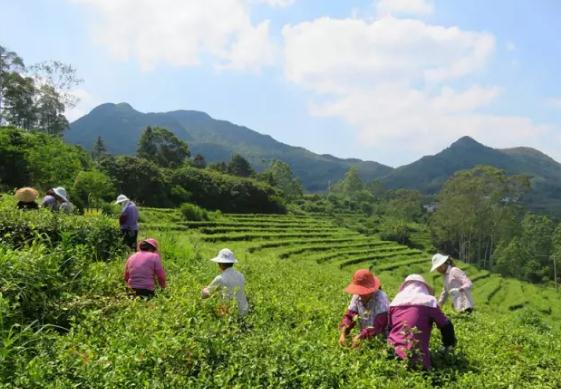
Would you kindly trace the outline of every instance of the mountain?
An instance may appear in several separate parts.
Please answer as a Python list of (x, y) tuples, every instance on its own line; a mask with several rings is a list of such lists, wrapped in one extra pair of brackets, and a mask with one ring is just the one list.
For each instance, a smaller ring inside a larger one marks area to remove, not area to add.
[(66, 141), (81, 145), (87, 149), (92, 147), (98, 136), (102, 137), (108, 150), (115, 154), (135, 154), (140, 135), (147, 126), (158, 126), (167, 128), (189, 144), (192, 155), (202, 154), (209, 163), (229, 160), (233, 154), (238, 153), (245, 157), (257, 171), (267, 168), (271, 160), (281, 160), (290, 165), (295, 175), (300, 178), (305, 189), (312, 192), (325, 191), (330, 183), (341, 179), (350, 167), (356, 166), (364, 180), (370, 180), (384, 176), (391, 172), (392, 168), (375, 162), (352, 159), (342, 159), (329, 155), (319, 155), (300, 147), (293, 147), (277, 141), (270, 136), (261, 134), (246, 127), (236, 125), (227, 121), (217, 120), (202, 112), (183, 110), (161, 113), (141, 113), (126, 103), (115, 104), (107, 103), (94, 108), (90, 113), (73, 122), (65, 135)]
[(461, 138), (439, 153), (431, 156), (425, 156), (410, 164), (395, 169), (380, 180), (389, 188), (412, 188), (428, 194), (437, 193), (445, 181), (457, 171), (471, 168), (477, 165), (491, 165), (504, 170), (509, 174), (522, 174), (530, 176), (533, 190), (526, 198), (527, 206), (536, 211), (553, 212), (561, 216), (561, 164), (537, 150), (526, 147), (522, 147), (507, 149), (495, 149), (484, 145), (467, 136)]

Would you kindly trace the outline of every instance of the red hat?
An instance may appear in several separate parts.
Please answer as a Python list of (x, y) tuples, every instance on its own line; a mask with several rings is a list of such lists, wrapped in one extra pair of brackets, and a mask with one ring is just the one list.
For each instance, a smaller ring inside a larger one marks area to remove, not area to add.
[(352, 278), (352, 282), (345, 288), (345, 292), (352, 294), (361, 295), (369, 294), (377, 291), (380, 287), (380, 279), (367, 269), (361, 269), (356, 271)]

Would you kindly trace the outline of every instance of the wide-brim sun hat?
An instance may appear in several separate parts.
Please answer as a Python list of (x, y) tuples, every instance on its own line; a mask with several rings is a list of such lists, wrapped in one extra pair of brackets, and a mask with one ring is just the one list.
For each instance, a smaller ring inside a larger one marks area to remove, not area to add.
[(380, 280), (373, 273), (366, 269), (360, 269), (355, 272), (352, 279), (351, 283), (343, 290), (349, 294), (360, 295), (364, 295), (376, 292), (380, 287)]
[(115, 204), (120, 204), (127, 201), (131, 201), (130, 200), (126, 195), (122, 194), (120, 194), (117, 198), (115, 202)]
[(237, 263), (237, 259), (235, 258), (234, 253), (229, 249), (225, 248), (221, 250), (220, 250), (217, 256), (211, 259), (212, 262), (219, 263)]
[(64, 187), (57, 187), (53, 189), (53, 191), (58, 197), (62, 198), (64, 202), (68, 202), (68, 196), (66, 191)]
[(402, 291), (405, 287), (407, 285), (411, 283), (419, 283), (424, 284), (427, 289), (428, 289), (429, 293), (433, 295), (434, 294), (434, 290), (426, 281), (422, 275), (418, 274), (412, 274), (408, 276), (407, 276), (404, 281), (401, 285), (399, 290)]
[(15, 193), (15, 197), (18, 201), (27, 202), (31, 202), (37, 199), (38, 195), (39, 195), (38, 191), (33, 188), (29, 187), (25, 187), (18, 189)]
[(432, 266), (430, 271), (432, 272), (445, 263), (449, 258), (449, 256), (440, 254), (439, 252), (432, 257)]

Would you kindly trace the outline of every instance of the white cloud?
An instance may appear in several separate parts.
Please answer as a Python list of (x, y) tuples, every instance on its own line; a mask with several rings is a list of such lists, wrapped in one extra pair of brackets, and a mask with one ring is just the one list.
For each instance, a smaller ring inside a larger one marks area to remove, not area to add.
[(310, 105), (310, 112), (316, 116), (341, 118), (358, 130), (357, 144), (372, 151), (372, 158), (392, 163), (411, 161), (428, 150), (436, 152), (463, 135), (470, 135), (485, 143), (502, 147), (523, 144), (536, 144), (538, 138), (545, 139), (550, 131), (549, 127), (537, 124), (525, 117), (496, 115), (485, 112), (500, 95), (501, 91), (497, 86), (482, 86), (475, 83), (459, 88), (457, 80), (463, 85), (484, 70), (495, 51), (495, 38), (487, 33), (461, 30), (457, 27), (446, 27), (431, 25), (418, 20), (386, 17), (372, 21), (353, 19), (337, 19), (323, 18), (283, 28), (285, 43), (285, 72), (288, 80), (314, 93), (316, 99)]
[[(107, 47), (118, 59), (137, 58), (146, 70), (159, 63), (167, 63), (177, 66), (191, 66), (200, 64), (206, 58), (212, 58), (212, 63), (219, 67), (253, 70), (258, 70), (263, 66), (273, 63), (274, 49), (269, 37), (269, 21), (253, 23), (250, 18), (250, 6), (247, 0), (208, 0), (204, 1), (192, 0), (72, 0), (92, 7), (95, 11), (96, 23), (93, 27), (93, 33), (96, 40)], [(288, 2), (284, 0), (267, 0), (268, 3), (281, 5)]]
[(287, 7), (293, 4), (294, 4), (295, 0), (251, 0), (256, 3), (261, 3), (274, 7)]
[(434, 14), (434, 5), (432, 1), (428, 0), (379, 0), (376, 5), (377, 14), (380, 16), (394, 15), (424, 16)]
[(561, 97), (554, 97), (546, 100), (546, 105), (550, 108), (557, 109), (561, 109)]
[(94, 96), (89, 92), (86, 89), (81, 88), (71, 91), (70, 93), (79, 99), (75, 107), (70, 108), (65, 111), (65, 115), (67, 119), (71, 122), (81, 117), (90, 112), (93, 107), (98, 105), (102, 103), (101, 99)]

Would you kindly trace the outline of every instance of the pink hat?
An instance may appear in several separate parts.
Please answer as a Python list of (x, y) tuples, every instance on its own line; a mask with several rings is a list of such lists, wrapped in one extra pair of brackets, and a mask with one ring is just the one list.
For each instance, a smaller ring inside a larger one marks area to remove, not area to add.
[(139, 244), (144, 242), (150, 245), (156, 249), (157, 250), (159, 250), (159, 246), (158, 241), (152, 238), (148, 238), (140, 242)]
[(352, 278), (352, 282), (345, 288), (345, 292), (352, 294), (363, 295), (372, 293), (377, 291), (380, 287), (380, 280), (373, 273), (366, 269), (361, 269), (356, 271)]

